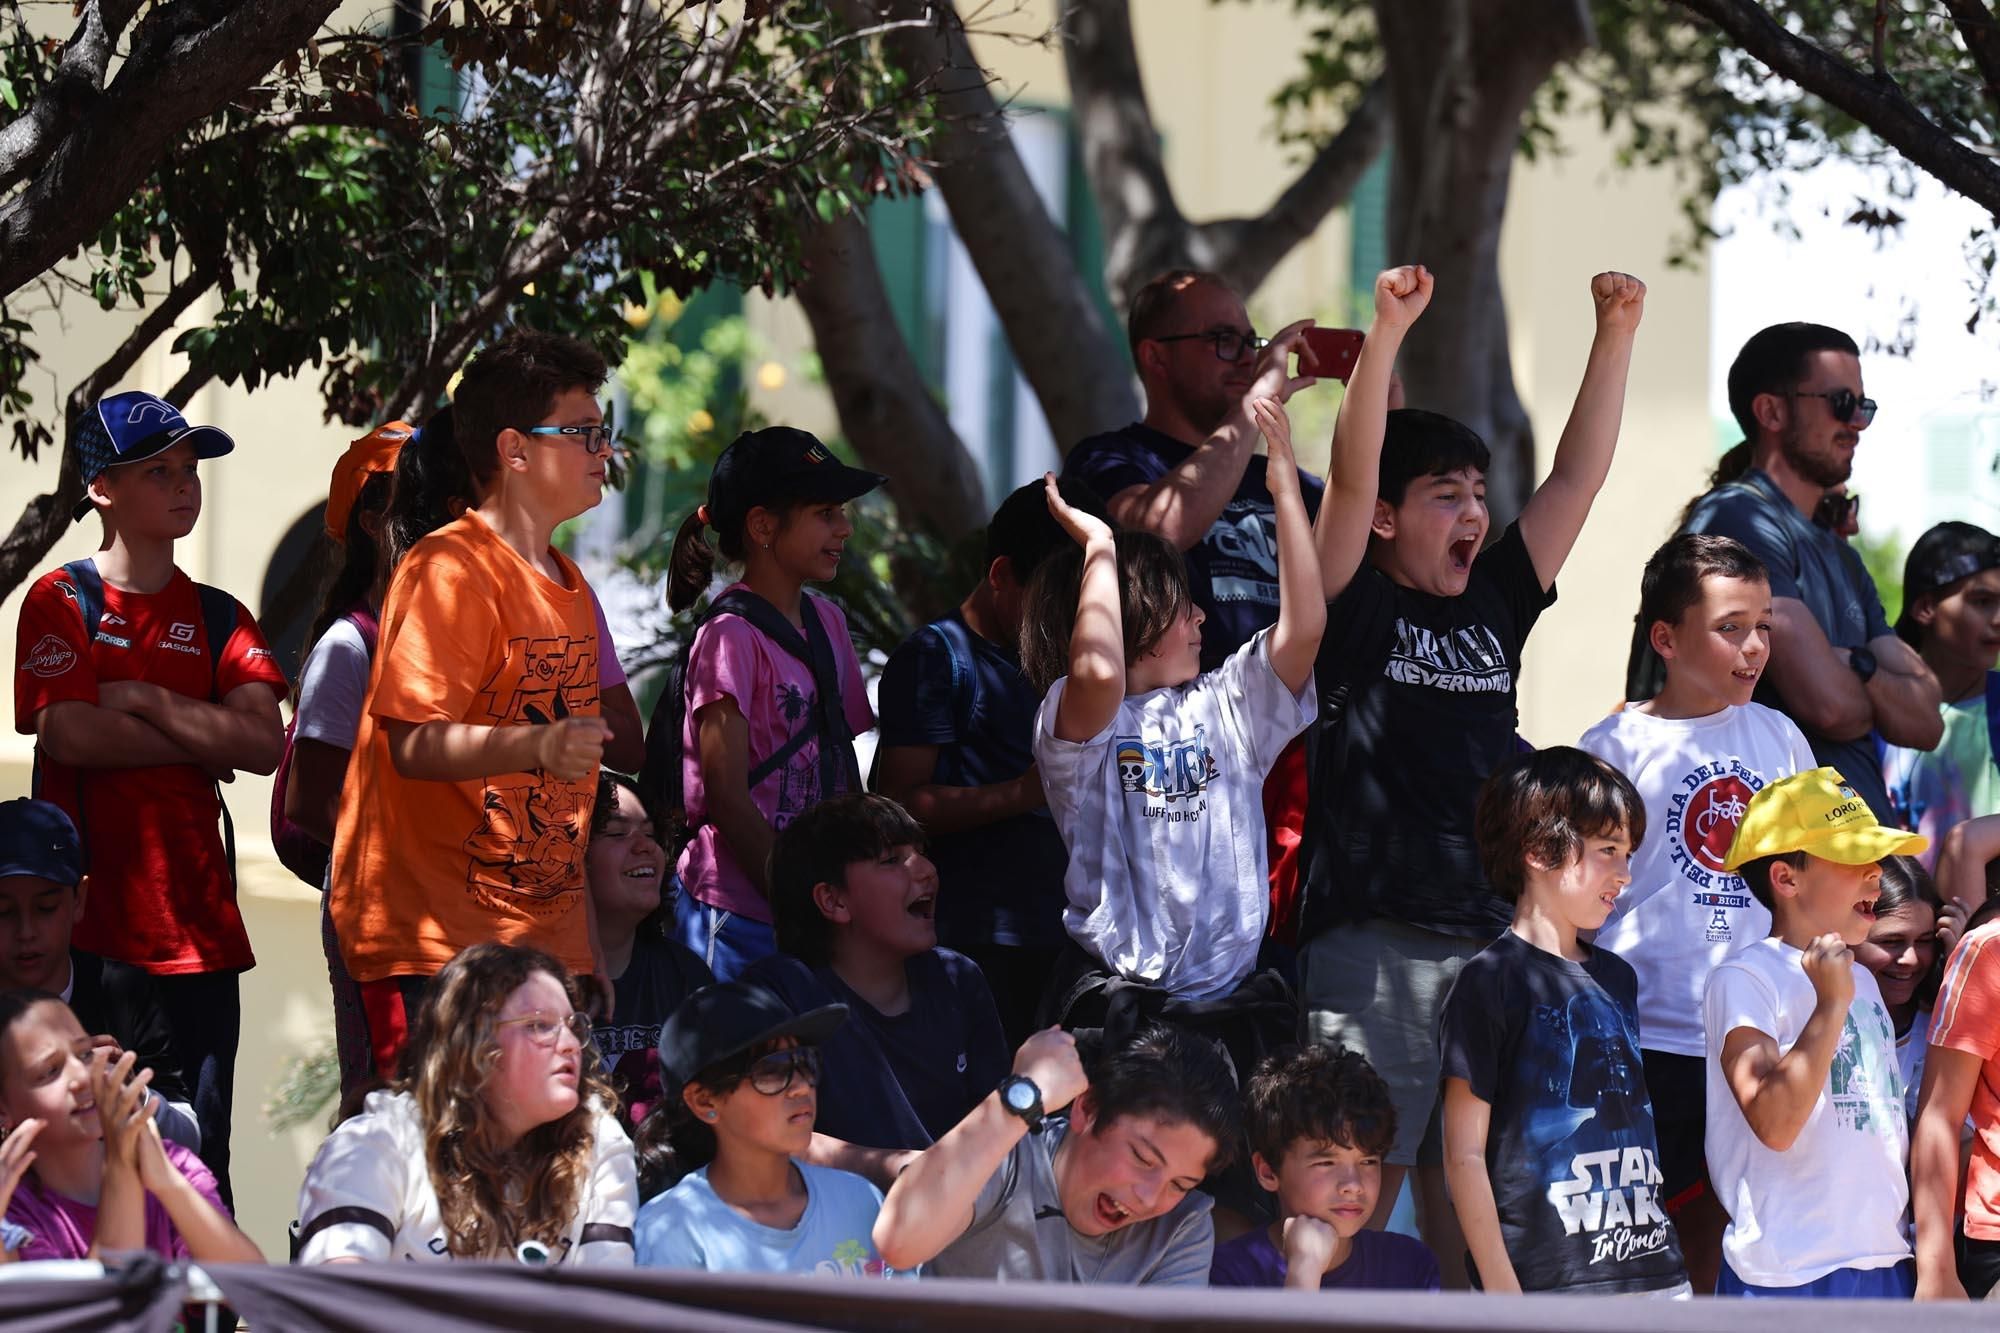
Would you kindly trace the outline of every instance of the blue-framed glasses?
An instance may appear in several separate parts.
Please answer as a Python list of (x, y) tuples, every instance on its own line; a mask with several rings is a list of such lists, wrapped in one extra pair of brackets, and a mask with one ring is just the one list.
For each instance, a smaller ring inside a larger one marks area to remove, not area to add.
[(590, 455), (615, 453), (616, 431), (608, 424), (591, 425), (539, 426), (527, 429), (524, 433), (530, 435), (561, 438), (581, 444)]

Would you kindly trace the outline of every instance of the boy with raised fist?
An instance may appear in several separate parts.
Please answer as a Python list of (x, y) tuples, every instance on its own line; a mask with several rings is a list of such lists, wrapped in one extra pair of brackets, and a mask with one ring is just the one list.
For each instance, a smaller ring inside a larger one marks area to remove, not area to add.
[(1924, 851), (1928, 839), (1879, 825), (1865, 800), (1831, 767), (1820, 767), (1769, 783), (1751, 799), (1724, 862), (1772, 914), (1772, 932), (1715, 967), (1703, 998), (1707, 1059), (1707, 1162), (1717, 1198), (1730, 1214), (1717, 1295), (1905, 1299), (1914, 1291), (1914, 1265), (1901, 1222), (1908, 1204), (1908, 1132), (1895, 1054), (1894, 1028), (1873, 976), (1851, 953), (1870, 931), (1883, 857)]

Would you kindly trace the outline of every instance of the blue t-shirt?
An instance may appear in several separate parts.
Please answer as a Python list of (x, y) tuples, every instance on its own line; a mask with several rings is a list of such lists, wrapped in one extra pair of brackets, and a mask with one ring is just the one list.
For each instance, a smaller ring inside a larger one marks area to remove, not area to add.
[[(1438, 1262), (1430, 1249), (1417, 1239), (1396, 1233), (1363, 1229), (1354, 1236), (1348, 1259), (1322, 1276), (1320, 1289), (1384, 1289), (1436, 1291), (1442, 1289)], [(1244, 1287), (1278, 1287), (1284, 1284), (1288, 1270), (1284, 1255), (1271, 1239), (1268, 1228), (1260, 1226), (1216, 1248), (1210, 1276), (1211, 1286)]]
[(713, 1193), (706, 1166), (685, 1177), (671, 1189), (640, 1207), (635, 1227), (637, 1262), (642, 1267), (685, 1268), (724, 1272), (821, 1274), (878, 1277), (891, 1276), (872, 1242), (872, 1230), (884, 1196), (862, 1176), (795, 1161), (808, 1193), (807, 1205), (797, 1224), (789, 1230), (772, 1229), (747, 1219)]
[[(1033, 764), (1031, 742), (1039, 695), (1023, 675), (1016, 650), (975, 633), (957, 609), (908, 637), (890, 657), (880, 678), (878, 732), (881, 746), (937, 746), (933, 783), (957, 787), (984, 786), (1016, 779)], [(1046, 807), (980, 827), (933, 837), (927, 853), (939, 870), (937, 925), (943, 944), (973, 949), (988, 944), (1059, 948), (1066, 938), (1062, 927), (1066, 849)]]
[[(1252, 454), (1231, 499), (1207, 533), (1186, 554), (1191, 595), (1205, 615), (1201, 669), (1211, 672), (1258, 631), (1276, 623), (1279, 607), (1275, 505), (1267, 485), (1267, 458)], [(1082, 480), (1107, 500), (1130, 487), (1153, 484), (1196, 452), (1193, 448), (1138, 421), (1120, 430), (1095, 436), (1078, 443), (1066, 457), (1063, 476)], [(1308, 516), (1316, 516), (1324, 483), (1300, 469), (1302, 496)]]
[(847, 1005), (849, 1020), (821, 1044), (817, 1131), (875, 1149), (925, 1148), (952, 1128), (998, 1085), (1011, 1069), (1011, 1056), (988, 985), (978, 967), (962, 955), (941, 948), (912, 957), (906, 965), (912, 1003), (902, 1015), (882, 1015), (843, 983), (829, 966), (812, 967), (788, 955), (771, 955), (752, 965), (743, 976), (777, 993), (795, 1013), (833, 1003)]

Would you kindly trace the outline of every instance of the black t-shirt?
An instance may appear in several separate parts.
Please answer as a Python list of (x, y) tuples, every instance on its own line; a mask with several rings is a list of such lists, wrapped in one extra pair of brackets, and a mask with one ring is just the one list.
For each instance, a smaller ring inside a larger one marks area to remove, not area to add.
[[(878, 733), (881, 746), (938, 746), (933, 783), (956, 787), (985, 786), (1017, 778), (1031, 766), (1034, 717), (1041, 698), (1022, 673), (1016, 650), (975, 633), (957, 610), (908, 637), (888, 659), (878, 691)], [(1057, 948), (1067, 939), (1062, 923), (1067, 852), (1050, 813), (1044, 808), (977, 828), (934, 836), (926, 853), (939, 870), (938, 925), (940, 941), (951, 947), (974, 948), (994, 944)]]
[[(1205, 615), (1201, 669), (1211, 671), (1261, 629), (1275, 624), (1279, 610), (1275, 506), (1267, 485), (1267, 458), (1252, 454), (1232, 498), (1206, 534), (1186, 553), (1191, 595)], [(1193, 454), (1194, 448), (1137, 421), (1123, 429), (1088, 438), (1075, 446), (1064, 461), (1064, 476), (1079, 478), (1107, 500), (1132, 486), (1152, 484)], [(1300, 469), (1302, 497), (1309, 517), (1317, 514), (1324, 483)]]
[(1385, 916), (1438, 932), (1489, 939), (1511, 920), (1511, 909), (1492, 895), (1478, 861), (1472, 826), (1477, 794), (1484, 781), (1518, 746), (1517, 685), (1524, 639), (1556, 593), (1542, 587), (1517, 525), (1512, 525), (1475, 559), (1464, 594), (1440, 597), (1399, 586), (1367, 561), (1330, 606), (1315, 670), (1321, 717), (1308, 734), (1310, 784), (1302, 855), (1307, 895), (1304, 933), (1309, 936), (1332, 925)]
[(775, 992), (797, 1013), (835, 1002), (848, 1006), (848, 1020), (823, 1043), (816, 1130), (848, 1142), (882, 1149), (925, 1148), (957, 1124), (1008, 1075), (1011, 1058), (989, 988), (975, 963), (953, 951), (938, 949), (914, 956), (906, 964), (912, 1002), (902, 1015), (882, 1015), (845, 985), (829, 966), (812, 967), (789, 955), (773, 954), (752, 965), (742, 976)]
[(714, 983), (714, 975), (698, 955), (677, 941), (644, 932), (635, 941), (631, 958), (624, 973), (614, 981), (614, 1019), (594, 1026), (593, 1038), (614, 1086), (634, 1123), (643, 1118), (644, 1109), (659, 1098), (661, 1092), (657, 1048), (663, 1023), (692, 991)]
[(1544, 951), (1508, 931), (1465, 966), (1447, 998), (1441, 1020), (1442, 1073), (1466, 1080), (1474, 1094), (1491, 1106), (1485, 1158), (1508, 1254), (1524, 1291), (1636, 1292), (1670, 1288), (1686, 1280), (1675, 1231), (1665, 1212), (1653, 1117), (1640, 1056), (1634, 969), (1611, 952), (1589, 946), (1581, 964)]

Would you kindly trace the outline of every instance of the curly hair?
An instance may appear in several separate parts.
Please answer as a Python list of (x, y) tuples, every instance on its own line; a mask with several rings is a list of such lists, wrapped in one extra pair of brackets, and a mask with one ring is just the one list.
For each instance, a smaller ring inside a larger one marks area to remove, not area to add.
[(425, 1130), (425, 1156), (452, 1258), (481, 1259), (509, 1255), (526, 1239), (558, 1249), (581, 1202), (593, 1158), (596, 1115), (617, 1102), (600, 1066), (586, 1056), (579, 1069), (578, 1105), (561, 1118), (536, 1127), (510, 1148), (497, 1148), (488, 1139), (490, 1116), (483, 1093), (499, 1059), (496, 1018), (510, 995), (539, 972), (555, 978), (575, 1006), (578, 992), (563, 966), (549, 954), (530, 948), (487, 942), (464, 949), (438, 973), (414, 1021), (399, 1090), (412, 1094)]
[(1386, 1155), (1395, 1140), (1395, 1108), (1386, 1083), (1360, 1053), (1337, 1046), (1315, 1044), (1276, 1052), (1262, 1060), (1244, 1090), (1245, 1132), (1252, 1150), (1261, 1155), (1272, 1170), (1277, 1171), (1291, 1145), (1298, 1142), (1338, 1144), (1378, 1156)]

